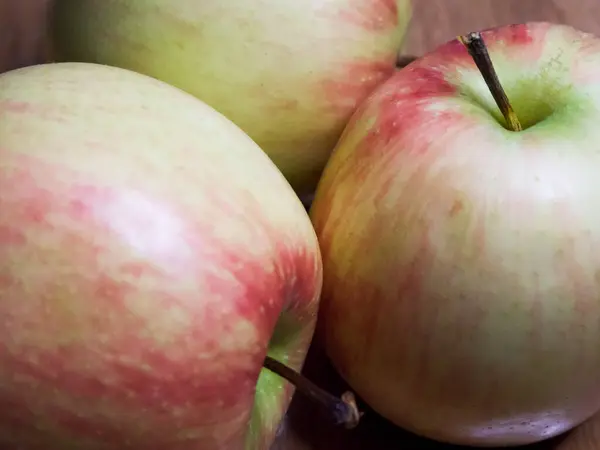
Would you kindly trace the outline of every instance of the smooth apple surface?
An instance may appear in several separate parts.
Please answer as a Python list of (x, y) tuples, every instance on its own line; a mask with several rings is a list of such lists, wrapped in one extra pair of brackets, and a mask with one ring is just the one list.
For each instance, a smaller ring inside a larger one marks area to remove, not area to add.
[(438, 440), (479, 446), (527, 444), (570, 430), (600, 409), (600, 76), (600, 39), (565, 26), (532, 22), (483, 32), (499, 77), (525, 129), (521, 132), (509, 131), (483, 79), (464, 46), (455, 39), (393, 75), (357, 110), (330, 159), (318, 188), (311, 215), (321, 246), (324, 268), (321, 336), (337, 369), (367, 403), (396, 424)]
[(261, 149), (233, 123), (194, 97), (160, 81), (127, 70), (92, 64), (67, 63), (36, 66), (0, 75), (0, 347), (0, 448), (24, 450), (113, 450), (268, 449), (293, 392), (286, 383), (261, 367), (266, 353), (299, 370), (313, 333), (321, 282), (321, 263), (317, 240), (306, 212), (289, 184)]
[(55, 8), (54, 21), (55, 53), (58, 60), (97, 62), (131, 69), (165, 81), (198, 97), (228, 117), (250, 135), (272, 159), (299, 193), (312, 193), (329, 155), (354, 109), (376, 86), (392, 74), (411, 14), (411, 0), (327, 0), (309, 1), (287, 0), (57, 0)]

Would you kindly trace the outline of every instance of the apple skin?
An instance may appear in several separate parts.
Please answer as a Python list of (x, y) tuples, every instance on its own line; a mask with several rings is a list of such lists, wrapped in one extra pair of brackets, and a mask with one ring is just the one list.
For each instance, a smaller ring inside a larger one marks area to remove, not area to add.
[(465, 48), (455, 39), (396, 73), (370, 96), (353, 115), (323, 173), (310, 214), (321, 245), (324, 279), (318, 334), (338, 371), (371, 407), (399, 426), (440, 441), (477, 446), (519, 445), (540, 441), (571, 429), (600, 409), (600, 119), (600, 40), (571, 28), (547, 23), (528, 23), (487, 30), (483, 34), (499, 76), (525, 129), (518, 133), (508, 131), (486, 85)]
[(14, 450), (113, 450), (268, 449), (293, 392), (286, 382), (261, 367), (266, 353), (300, 371), (314, 330), (322, 277), (319, 246), (308, 216), (288, 182), (253, 141), (229, 120), (192, 96), (155, 79), (117, 68), (92, 64), (68, 63), (33, 66), (0, 75), (0, 338), (0, 448)]
[(95, 62), (127, 68), (165, 81), (198, 97), (228, 117), (250, 135), (273, 160), (300, 195), (313, 193), (326, 161), (356, 106), (380, 83), (392, 74), (412, 12), (410, 0), (321, 0), (314, 2), (290, 0), (205, 0), (58, 0), (55, 7), (53, 33), (56, 60)]

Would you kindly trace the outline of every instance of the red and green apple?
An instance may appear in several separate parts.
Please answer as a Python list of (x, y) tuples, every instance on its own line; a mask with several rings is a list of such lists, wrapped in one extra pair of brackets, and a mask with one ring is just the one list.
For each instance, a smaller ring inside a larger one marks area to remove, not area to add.
[(13, 450), (116, 449), (149, 450), (267, 450), (293, 393), (288, 382), (262, 367), (265, 354), (299, 371), (312, 337), (321, 285), (321, 262), (317, 239), (305, 210), (288, 182), (261, 149), (232, 122), (194, 97), (163, 82), (127, 70), (94, 64), (65, 63), (34, 66), (0, 75), (0, 337), (0, 448)]
[(482, 33), (499, 79), (523, 129), (510, 130), (470, 53), (459, 40), (451, 41), (394, 74), (359, 107), (344, 132), (325, 169), (310, 214), (320, 242), (325, 271), (319, 336), (338, 371), (370, 406), (396, 424), (439, 441), (481, 446), (517, 445), (536, 442), (563, 433), (589, 418), (600, 409), (600, 39), (567, 26), (545, 23), (529, 23), (496, 28)]

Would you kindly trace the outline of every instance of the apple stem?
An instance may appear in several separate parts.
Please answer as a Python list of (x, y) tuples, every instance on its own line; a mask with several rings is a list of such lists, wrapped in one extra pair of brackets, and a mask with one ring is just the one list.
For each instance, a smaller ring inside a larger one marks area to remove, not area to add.
[(345, 428), (351, 429), (357, 426), (361, 418), (362, 414), (358, 409), (354, 395), (348, 391), (338, 398), (317, 386), (305, 377), (289, 367), (271, 357), (266, 356), (263, 366), (272, 372), (288, 381), (302, 394), (325, 407), (338, 425), (344, 425)]
[(490, 57), (488, 50), (481, 33), (477, 32), (472, 32), (466, 35), (457, 38), (467, 49), (484, 79), (494, 99), (505, 119), (511, 131), (522, 131), (522, 126), (508, 99), (507, 95), (500, 82)]
[(396, 68), (403, 68), (407, 66), (418, 59), (418, 57), (410, 55), (398, 55), (398, 56), (396, 64)]

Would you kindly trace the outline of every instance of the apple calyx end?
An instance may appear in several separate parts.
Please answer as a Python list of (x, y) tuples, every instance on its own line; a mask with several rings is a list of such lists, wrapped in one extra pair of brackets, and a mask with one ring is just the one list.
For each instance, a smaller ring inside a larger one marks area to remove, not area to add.
[(457, 37), (458, 41), (465, 47), (475, 63), (503, 116), (510, 131), (522, 131), (523, 128), (514, 110), (498, 77), (483, 37), (480, 32), (472, 32)]

